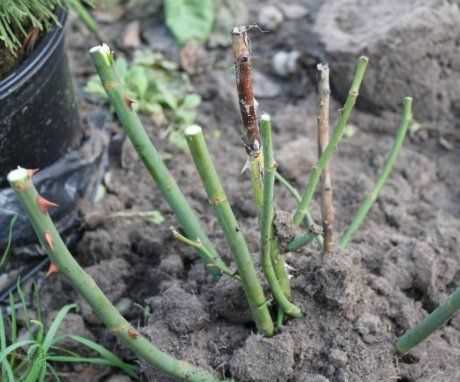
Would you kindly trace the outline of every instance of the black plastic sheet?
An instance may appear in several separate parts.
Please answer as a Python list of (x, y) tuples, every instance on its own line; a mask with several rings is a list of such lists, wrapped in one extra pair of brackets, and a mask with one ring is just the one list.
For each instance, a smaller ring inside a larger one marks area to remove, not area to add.
[[(60, 205), (50, 210), (51, 215), (60, 233), (69, 232), (78, 222), (78, 204), (82, 199), (93, 200), (96, 194), (97, 188), (101, 181), (107, 166), (107, 151), (109, 138), (107, 133), (100, 129), (93, 129), (80, 148), (69, 153), (51, 165), (34, 175), (33, 180), (38, 192), (47, 199)], [(17, 215), (13, 230), (13, 239), (15, 248), (21, 248), (20, 253), (26, 253), (32, 255), (41, 254), (34, 245), (37, 241), (32, 228), (28, 220), (17, 201), (13, 190), (6, 188), (0, 190), (0, 249), (7, 246), (10, 222)], [(31, 246), (30, 250), (26, 249)]]

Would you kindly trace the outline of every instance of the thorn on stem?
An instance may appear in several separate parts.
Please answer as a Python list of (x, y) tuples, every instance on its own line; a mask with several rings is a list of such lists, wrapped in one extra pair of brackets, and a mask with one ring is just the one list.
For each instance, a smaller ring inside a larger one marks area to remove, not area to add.
[(133, 328), (129, 328), (128, 331), (128, 336), (133, 339), (136, 339), (139, 335), (139, 333), (135, 330)]
[(52, 274), (59, 273), (59, 269), (56, 264), (52, 263), (51, 262), (46, 275), (47, 278), (51, 276)]
[(133, 105), (135, 102), (135, 101), (127, 96), (125, 96), (124, 99), (124, 101), (127, 107), (131, 110), (133, 109)]
[(29, 178), (31, 178), (40, 170), (38, 169), (27, 169), (27, 174)]
[(54, 249), (54, 245), (53, 240), (51, 233), (47, 232), (45, 232), (44, 237), (45, 240), (49, 248), (49, 249), (53, 250)]
[(50, 208), (54, 208), (59, 206), (57, 204), (50, 201), (39, 195), (36, 201), (38, 206), (40, 210), (43, 214), (47, 214)]

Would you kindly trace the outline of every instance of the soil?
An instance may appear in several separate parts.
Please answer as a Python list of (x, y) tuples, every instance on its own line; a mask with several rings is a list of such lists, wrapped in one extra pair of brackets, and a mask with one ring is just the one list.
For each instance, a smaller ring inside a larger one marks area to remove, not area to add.
[[(397, 357), (393, 349), (395, 339), (431, 311), (453, 291), (460, 280), (460, 264), (457, 250), (460, 219), (458, 118), (443, 119), (438, 104), (430, 104), (416, 84), (423, 81), (410, 66), (401, 81), (413, 81), (410, 89), (417, 105), (424, 110), (414, 116), (421, 128), (409, 135), (397, 164), (380, 197), (348, 249), (323, 259), (314, 246), (284, 255), (290, 267), (293, 299), (303, 310), (303, 319), (288, 320), (275, 337), (265, 338), (255, 333), (241, 289), (234, 280), (224, 277), (215, 282), (192, 251), (175, 241), (169, 228), (177, 223), (128, 141), (120, 145), (120, 129), (107, 109), (93, 102), (82, 92), (82, 115), (89, 121), (104, 115), (114, 136), (110, 170), (105, 182), (106, 194), (95, 206), (82, 205), (83, 221), (90, 213), (93, 219), (81, 229), (81, 241), (74, 250), (75, 257), (83, 264), (125, 316), (164, 351), (241, 382), (277, 381), (290, 382), (331, 382), (398, 381), (402, 382), (459, 381), (460, 315), (405, 357)], [(280, 170), (299, 189), (303, 188), (316, 155), (315, 119), (318, 103), (313, 65), (318, 57), (328, 57), (332, 73), (334, 103), (332, 108), (334, 121), (348, 81), (335, 74), (340, 69), (348, 79), (352, 72), (333, 48), (325, 46), (316, 19), (323, 16), (319, 0), (290, 0), (282, 6), (308, 10), (301, 18), (293, 17), (299, 12), (285, 11), (283, 23), (273, 32), (254, 33), (252, 41), (255, 68), (258, 74), (259, 109), (273, 115), (276, 156)], [(240, 173), (246, 159), (238, 128), (241, 124), (235, 91), (230, 48), (207, 48), (204, 69), (195, 73), (192, 78), (196, 90), (204, 99), (197, 121), (203, 127), (224, 187), (257, 262), (259, 243), (256, 212), (252, 204), (248, 176)], [(341, 144), (333, 162), (333, 176), (337, 232), (343, 232), (364, 196), (372, 187), (392, 143), (400, 119), (387, 93), (379, 91), (390, 75), (376, 79), (377, 65), (366, 80), (377, 102), (360, 102), (352, 117), (353, 132)], [(189, 155), (162, 139), (162, 131), (146, 117), (145, 124), (150, 136), (167, 158), (167, 164), (198, 214), (223, 258), (231, 264), (231, 255), (216, 221)], [(93, 70), (86, 52), (95, 42), (77, 21), (72, 20), (68, 45), (75, 77), (80, 90)], [(140, 19), (143, 32), (141, 46), (159, 49), (172, 59), (178, 59), (178, 51), (162, 24), (152, 24), (156, 16), (146, 14)], [(79, 298), (66, 281), (57, 274), (48, 279), (42, 289), (42, 304), (51, 312)], [(97, 321), (82, 302), (80, 314), (86, 327), (96, 339), (128, 360), (136, 360)], [(127, 22), (139, 18), (139, 10), (131, 7), (121, 16), (99, 11), (103, 33), (118, 42)], [(275, 75), (271, 65), (272, 58), (277, 52), (299, 50), (303, 60), (302, 68), (285, 78)], [(134, 219), (103, 219), (110, 214), (122, 211), (147, 211), (158, 209), (166, 219), (161, 225)], [(85, 369), (70, 374), (69, 381), (122, 381), (111, 372), (92, 373)], [(296, 205), (285, 189), (277, 186), (276, 195), (279, 212), (290, 213)], [(143, 381), (166, 382), (170, 379), (141, 363)], [(272, 1), (251, 1), (248, 22), (256, 21), (261, 9)], [(319, 220), (319, 207), (315, 205), (312, 213)], [(129, 55), (130, 49), (117, 46)], [(402, 78), (401, 69), (393, 75)], [(438, 122), (442, 129), (432, 129)], [(399, 32), (393, 28), (391, 38)]]

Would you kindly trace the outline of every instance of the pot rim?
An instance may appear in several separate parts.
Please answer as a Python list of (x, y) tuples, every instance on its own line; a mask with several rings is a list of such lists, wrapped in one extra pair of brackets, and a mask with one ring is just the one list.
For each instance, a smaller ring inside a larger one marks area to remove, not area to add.
[(4, 99), (14, 92), (33, 77), (36, 73), (42, 69), (52, 55), (63, 39), (64, 37), (63, 29), (67, 19), (67, 11), (61, 8), (57, 13), (57, 15), (59, 24), (53, 27), (54, 28), (44, 36), (29, 57), (28, 57), (7, 76), (2, 80), (0, 82), (0, 100)]

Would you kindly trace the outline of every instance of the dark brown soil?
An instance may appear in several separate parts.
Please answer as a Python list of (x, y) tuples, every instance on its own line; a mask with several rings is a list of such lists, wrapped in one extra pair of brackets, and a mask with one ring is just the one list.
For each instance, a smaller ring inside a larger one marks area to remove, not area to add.
[[(394, 171), (365, 223), (346, 252), (337, 252), (323, 262), (314, 247), (285, 255), (292, 274), (293, 299), (302, 309), (305, 318), (289, 321), (274, 338), (264, 338), (256, 334), (239, 286), (225, 277), (216, 283), (209, 275), (193, 251), (176, 242), (168, 229), (177, 223), (128, 142), (112, 158), (107, 194), (96, 206), (83, 206), (82, 214), (99, 214), (102, 218), (84, 228), (75, 255), (130, 320), (163, 350), (237, 381), (333, 382), (398, 381), (402, 382), (459, 381), (460, 317), (455, 318), (407, 357), (397, 358), (393, 350), (394, 339), (431, 311), (455, 289), (460, 277), (458, 234), (460, 227), (459, 156), (454, 125), (440, 131), (434, 131), (423, 128), (409, 137)], [(313, 74), (306, 68), (286, 79), (279, 78), (271, 71), (271, 58), (278, 50), (298, 49), (310, 58), (322, 54), (312, 32), (320, 1), (292, 0), (285, 4), (307, 6), (310, 13), (303, 18), (285, 21), (277, 32), (254, 34), (252, 46), (256, 71), (276, 87), (278, 95), (272, 98), (259, 97), (259, 109), (273, 115), (277, 161), (281, 170), (299, 189), (305, 185), (309, 170), (316, 157), (315, 121), (317, 102)], [(251, 201), (249, 177), (240, 173), (246, 159), (239, 133), (240, 119), (235, 93), (230, 49), (208, 49), (205, 71), (193, 76), (193, 84), (204, 99), (198, 118), (199, 124), (203, 126), (222, 181), (257, 263), (259, 244), (256, 213)], [(366, 193), (371, 189), (390, 147), (400, 118), (390, 110), (375, 110), (364, 103), (356, 110), (352, 119), (355, 133), (341, 144), (334, 160), (333, 171), (337, 232), (343, 231)], [(167, 165), (208, 229), (210, 237), (225, 260), (231, 262), (230, 254), (189, 156), (161, 139), (162, 132), (146, 118), (145, 124), (151, 137), (164, 154), (168, 154)], [(77, 83), (81, 86), (93, 71), (85, 52), (94, 42), (83, 33), (83, 38), (74, 32), (68, 41)], [(49, 280), (43, 291), (43, 301), (50, 311), (58, 309), (62, 303), (76, 299), (76, 294), (58, 275)], [(119, 346), (82, 303), (81, 314), (86, 325), (97, 339), (128, 359), (134, 356)], [(122, 211), (147, 211), (158, 208), (167, 220), (161, 225), (126, 219), (104, 220), (103, 216)], [(123, 18), (104, 26), (103, 31), (117, 40), (127, 19), (138, 17), (132, 9)], [(111, 119), (106, 109), (82, 99), (82, 113), (90, 120), (102, 114)], [(279, 186), (276, 191), (279, 210), (291, 212), (295, 204), (286, 191)], [(171, 381), (160, 373), (143, 365), (143, 379), (153, 382)], [(250, 7), (250, 21), (256, 20), (260, 10), (269, 1), (252, 1)], [(178, 53), (166, 37), (158, 35), (170, 57)], [(153, 17), (142, 18), (144, 31), (150, 30)], [(120, 131), (116, 122), (107, 123), (116, 136)], [(333, 105), (334, 119), (340, 104), (337, 100)], [(72, 32), (83, 28), (72, 22)], [(312, 212), (318, 220), (319, 212), (316, 205)], [(341, 63), (329, 61), (331, 68)], [(96, 377), (85, 381), (107, 380)], [(146, 46), (150, 38), (144, 35)]]

